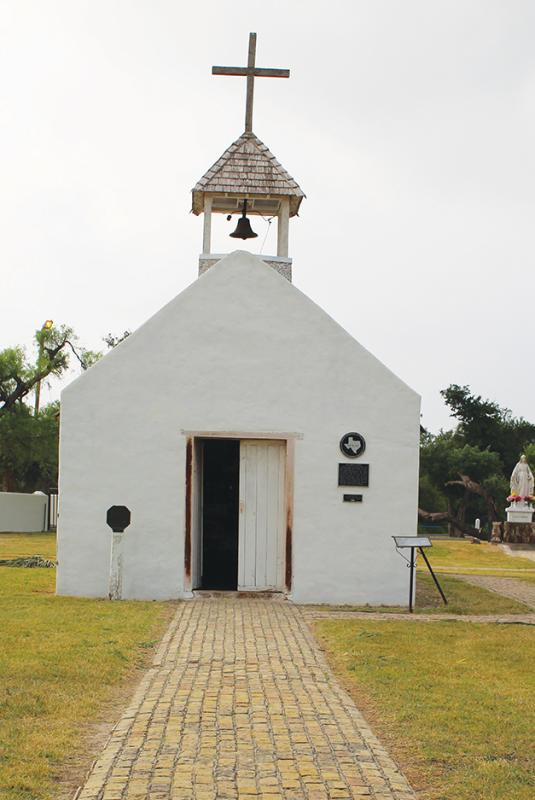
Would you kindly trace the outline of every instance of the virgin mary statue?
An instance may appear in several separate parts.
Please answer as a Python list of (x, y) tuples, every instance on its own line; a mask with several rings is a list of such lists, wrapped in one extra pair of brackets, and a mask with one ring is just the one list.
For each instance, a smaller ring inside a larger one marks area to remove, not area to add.
[(534, 492), (534, 477), (527, 461), (527, 457), (522, 455), (519, 462), (515, 466), (511, 476), (510, 487), (511, 485), (511, 492), (522, 497), (532, 496)]

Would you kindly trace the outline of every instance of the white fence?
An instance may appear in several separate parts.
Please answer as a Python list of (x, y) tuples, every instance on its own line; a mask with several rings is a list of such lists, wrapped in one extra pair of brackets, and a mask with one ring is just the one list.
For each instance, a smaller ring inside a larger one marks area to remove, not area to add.
[(48, 497), (39, 491), (33, 494), (5, 492), (0, 492), (0, 532), (38, 532), (47, 530), (48, 524)]

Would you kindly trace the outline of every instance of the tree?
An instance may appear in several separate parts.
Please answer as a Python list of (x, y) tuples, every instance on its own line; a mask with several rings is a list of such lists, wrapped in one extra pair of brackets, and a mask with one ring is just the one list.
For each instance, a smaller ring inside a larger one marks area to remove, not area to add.
[(535, 465), (535, 442), (534, 442), (527, 445), (524, 449), (524, 453), (527, 457), (528, 461), (532, 466)]
[(37, 489), (46, 490), (57, 483), (59, 412), (59, 403), (53, 403), (34, 415), (28, 404), (29, 396), (41, 382), (52, 376), (61, 377), (68, 368), (72, 355), (76, 358), (82, 369), (87, 369), (100, 355), (79, 347), (73, 330), (66, 326), (44, 327), (36, 333), (39, 355), (36, 362), (28, 360), (24, 348), (15, 346), (0, 351), (0, 485), (3, 490), (33, 491)]
[[(472, 527), (467, 520), (484, 517), (491, 521), (498, 519), (498, 511), (491, 489), (495, 491), (497, 479), (501, 481), (502, 467), (498, 454), (462, 443), (453, 430), (433, 436), (428, 434), (422, 438), (420, 454), (420, 519), (435, 522), (440, 521), (449, 522), (458, 532), (467, 533)], [(424, 511), (429, 507), (434, 508), (433, 512)], [(423, 505), (431, 501), (432, 505)], [(431, 512), (433, 519), (428, 516)]]
[[(86, 370), (102, 357), (102, 353), (88, 350), (79, 346), (76, 335), (71, 327), (46, 325), (36, 332), (38, 355), (35, 361), (29, 360), (23, 347), (16, 346), (0, 351), (0, 489), (4, 491), (46, 491), (57, 483), (59, 427), (59, 402), (51, 403), (36, 414), (32, 412), (28, 401), (38, 385), (53, 376), (59, 378), (64, 375), (74, 357), (82, 369)], [(131, 334), (128, 330), (115, 337), (111, 333), (102, 340), (111, 348), (116, 346)]]
[(20, 405), (42, 380), (46, 380), (50, 375), (60, 377), (68, 368), (71, 355), (75, 356), (83, 370), (86, 369), (98, 358), (97, 354), (77, 346), (77, 338), (71, 328), (63, 325), (58, 327), (44, 328), (36, 332), (36, 339), (40, 349), (40, 356), (35, 364), (27, 359), (24, 348), (13, 347), (0, 351), (0, 416), (10, 413)]
[(456, 430), (457, 437), (467, 444), (496, 452), (500, 456), (505, 472), (510, 473), (527, 446), (535, 441), (535, 425), (521, 418), (514, 418), (511, 411), (493, 402), (471, 393), (470, 387), (453, 384), (441, 392), (455, 419), (460, 420)]
[(478, 517), (489, 523), (504, 517), (504, 501), (509, 489), (509, 476), (522, 451), (530, 453), (532, 447), (535, 458), (535, 425), (520, 418), (514, 418), (509, 410), (471, 393), (470, 388), (453, 384), (441, 392), (453, 415), (460, 421), (454, 430), (433, 435), (423, 431), (421, 440), (420, 493), (419, 517), (422, 521), (447, 522), (459, 533), (475, 533), (469, 521)]
[(28, 406), (22, 403), (17, 405), (11, 412), (0, 415), (0, 488), (4, 491), (46, 491), (57, 483), (59, 424), (59, 403), (48, 404), (36, 417)]

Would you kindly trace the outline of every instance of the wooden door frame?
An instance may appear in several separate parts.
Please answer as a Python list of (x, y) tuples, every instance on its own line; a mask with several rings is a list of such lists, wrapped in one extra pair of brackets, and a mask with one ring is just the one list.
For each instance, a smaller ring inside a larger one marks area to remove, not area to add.
[(295, 440), (304, 438), (301, 433), (262, 432), (240, 431), (190, 431), (182, 430), (181, 433), (186, 439), (185, 476), (185, 522), (184, 545), (184, 590), (187, 594), (192, 592), (192, 561), (194, 544), (193, 539), (199, 532), (193, 530), (193, 511), (195, 502), (193, 477), (195, 468), (195, 440), (217, 438), (222, 439), (255, 440), (262, 439), (285, 442), (285, 537), (284, 548), (285, 560), (284, 569), (285, 591), (290, 594), (292, 588), (293, 572), (293, 530), (294, 494)]

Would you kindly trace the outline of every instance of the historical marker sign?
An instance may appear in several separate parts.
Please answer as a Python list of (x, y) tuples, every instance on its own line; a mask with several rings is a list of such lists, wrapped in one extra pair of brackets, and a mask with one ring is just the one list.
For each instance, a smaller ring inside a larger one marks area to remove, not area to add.
[(351, 502), (353, 503), (358, 502), (362, 502), (363, 496), (362, 494), (344, 494), (343, 497), (343, 501), (346, 502)]
[(362, 455), (365, 451), (366, 445), (364, 438), (361, 434), (354, 432), (350, 432), (343, 436), (340, 442), (340, 449), (345, 456), (352, 458)]
[(338, 468), (338, 486), (369, 486), (369, 464), (364, 464), (360, 463), (356, 464), (339, 463)]
[(395, 542), (396, 548), (400, 549), (404, 548), (421, 547), (431, 547), (432, 543), (428, 537), (416, 536), (392, 536)]

